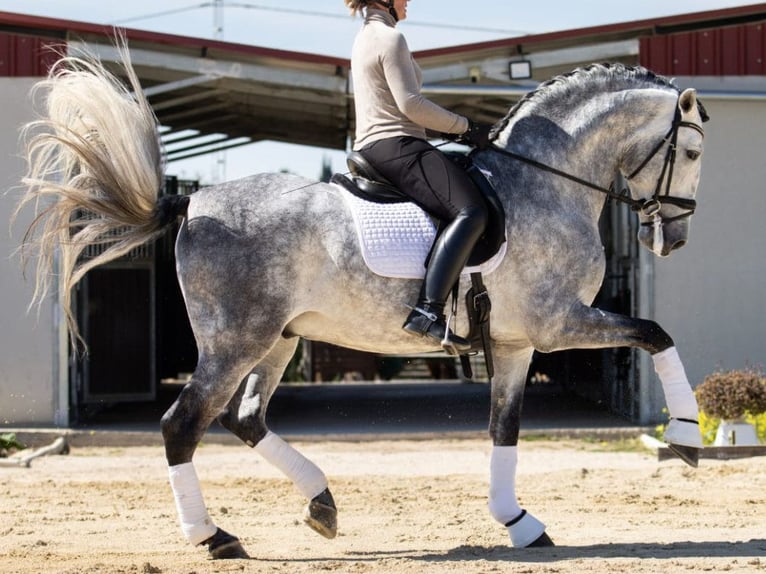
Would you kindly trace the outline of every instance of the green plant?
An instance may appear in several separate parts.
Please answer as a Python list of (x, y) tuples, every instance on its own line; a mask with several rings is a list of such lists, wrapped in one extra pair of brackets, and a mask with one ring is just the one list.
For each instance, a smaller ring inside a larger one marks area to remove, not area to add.
[(739, 370), (716, 372), (707, 376), (695, 390), (700, 411), (709, 417), (713, 418), (731, 420), (738, 419), (748, 414), (757, 415), (766, 412), (766, 379), (762, 371), (748, 368)]
[[(700, 412), (699, 422), (704, 444), (707, 446), (713, 444), (715, 440), (718, 427), (723, 419), (707, 416), (704, 412)], [(757, 437), (761, 444), (766, 444), (766, 413), (755, 414), (747, 413), (742, 418), (744, 422), (751, 424), (755, 427)]]
[(0, 434), (0, 457), (6, 457), (14, 452), (18, 450), (24, 450), (26, 447), (16, 439), (16, 435), (13, 433)]

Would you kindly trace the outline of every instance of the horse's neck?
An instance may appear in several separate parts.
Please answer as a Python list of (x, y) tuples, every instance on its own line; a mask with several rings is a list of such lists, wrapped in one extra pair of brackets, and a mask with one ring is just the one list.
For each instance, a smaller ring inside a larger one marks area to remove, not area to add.
[[(668, 103), (668, 94), (657, 90), (630, 90), (623, 92), (605, 94), (594, 97), (574, 109), (530, 110), (511, 121), (497, 140), (497, 145), (603, 188), (608, 188), (620, 169), (623, 156), (647, 132), (653, 133), (659, 129), (658, 124), (669, 125), (671, 118), (666, 119), (662, 112)], [(582, 205), (591, 218), (598, 219), (607, 196), (559, 175), (549, 174), (547, 184), (556, 193)]]

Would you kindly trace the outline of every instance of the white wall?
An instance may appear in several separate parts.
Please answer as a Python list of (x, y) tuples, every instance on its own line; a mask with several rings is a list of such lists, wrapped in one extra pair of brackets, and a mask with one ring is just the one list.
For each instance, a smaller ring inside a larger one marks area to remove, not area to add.
[(766, 211), (766, 101), (706, 101), (702, 99), (712, 118), (705, 126), (706, 132), (702, 179), (698, 194), (698, 208), (692, 220), (689, 243), (667, 259), (655, 259), (654, 317), (673, 337), (684, 361), (690, 381), (695, 387), (708, 374), (718, 368), (730, 369), (762, 365), (766, 362)]
[(57, 346), (54, 342), (53, 305), (47, 301), (42, 307), (38, 319), (34, 313), (28, 315), (26, 310), (31, 299), (33, 284), (23, 280), (18, 256), (12, 255), (20, 243), (20, 239), (31, 218), (29, 212), (19, 218), (9, 235), (9, 223), (19, 192), (11, 188), (18, 185), (25, 169), (25, 163), (20, 156), (18, 135), (20, 126), (33, 117), (28, 94), (35, 78), (0, 78), (0, 177), (0, 294), (0, 428), (4, 426), (18, 427), (24, 425), (52, 424), (56, 415), (57, 391), (54, 387), (54, 359)]

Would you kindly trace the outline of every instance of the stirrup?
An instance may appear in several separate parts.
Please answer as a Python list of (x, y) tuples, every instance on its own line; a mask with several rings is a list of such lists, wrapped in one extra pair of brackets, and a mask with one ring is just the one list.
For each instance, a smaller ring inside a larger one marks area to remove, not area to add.
[[(454, 318), (454, 316), (451, 312), (447, 320), (446, 318), (444, 335), (441, 341), (441, 346), (448, 355), (455, 356), (459, 355), (461, 352), (453, 339), (454, 335), (450, 328), (450, 325)], [(470, 342), (468, 346), (470, 350)], [(465, 350), (461, 351), (465, 353)]]

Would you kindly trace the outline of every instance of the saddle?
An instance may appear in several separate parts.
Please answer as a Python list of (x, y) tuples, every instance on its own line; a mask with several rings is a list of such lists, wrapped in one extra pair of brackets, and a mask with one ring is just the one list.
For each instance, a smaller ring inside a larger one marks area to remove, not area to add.
[[(459, 153), (447, 152), (447, 156), (467, 173), (474, 184), (481, 191), (488, 209), (488, 222), (485, 232), (477, 243), (468, 261), (468, 266), (476, 266), (486, 261), (496, 254), (505, 241), (505, 211), (491, 183), (480, 169), (474, 165), (469, 155)], [(490, 320), (491, 302), (480, 271), (471, 274), (472, 287), (467, 292), (465, 301), (469, 323), (468, 339), (472, 344), (469, 352), (460, 356), (462, 369), (466, 378), (472, 378), (473, 374), (469, 356), (483, 350), (487, 372), (490, 379), (494, 374), (494, 370), (490, 344)], [(353, 151), (346, 157), (350, 174), (334, 174), (330, 181), (342, 187), (355, 196), (363, 200), (378, 203), (398, 203), (413, 201), (383, 176), (358, 152)], [(455, 305), (458, 287), (457, 283), (453, 290), (453, 310)], [(440, 224), (437, 236), (443, 230)], [(428, 215), (438, 220), (432, 213)]]

